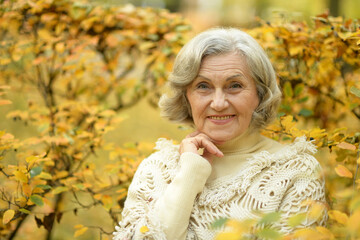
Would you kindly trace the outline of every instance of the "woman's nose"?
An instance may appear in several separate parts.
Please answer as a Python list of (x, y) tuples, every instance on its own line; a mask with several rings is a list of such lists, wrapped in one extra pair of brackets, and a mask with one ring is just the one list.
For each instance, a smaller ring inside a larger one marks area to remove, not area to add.
[(211, 102), (210, 107), (217, 111), (221, 111), (227, 108), (229, 105), (226, 95), (222, 90), (216, 90), (213, 95), (212, 101)]

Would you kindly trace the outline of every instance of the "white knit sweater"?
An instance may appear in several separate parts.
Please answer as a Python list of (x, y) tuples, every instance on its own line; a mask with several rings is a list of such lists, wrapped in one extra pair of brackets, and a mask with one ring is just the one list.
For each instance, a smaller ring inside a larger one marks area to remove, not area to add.
[[(306, 141), (305, 137), (297, 138), (293, 144), (282, 147), (279, 151), (272, 142), (264, 137), (254, 136), (249, 139), (248, 144), (255, 142), (256, 148), (252, 148), (250, 152), (245, 146), (245, 153), (238, 151), (232, 152), (224, 147), (223, 152), (231, 157), (223, 159), (215, 159), (212, 165), (199, 155), (192, 153), (183, 153), (180, 157), (178, 145), (173, 145), (171, 141), (163, 139), (158, 140), (155, 150), (158, 150), (141, 163), (129, 188), (127, 199), (122, 213), (123, 217), (114, 233), (114, 240), (147, 239), (189, 240), (194, 239), (209, 240), (215, 238), (216, 232), (209, 227), (219, 218), (228, 218), (242, 220), (250, 218), (259, 218), (258, 212), (266, 213), (280, 211), (282, 217), (276, 227), (282, 232), (287, 233), (293, 230), (287, 223), (287, 219), (295, 214), (308, 211), (308, 207), (300, 204), (303, 200), (310, 199), (325, 202), (324, 181), (321, 175), (321, 167), (312, 155), (316, 152), (315, 146), (310, 142)], [(326, 215), (318, 221), (308, 220), (301, 226), (322, 225), (326, 222)], [(268, 150), (276, 148), (275, 152)]]

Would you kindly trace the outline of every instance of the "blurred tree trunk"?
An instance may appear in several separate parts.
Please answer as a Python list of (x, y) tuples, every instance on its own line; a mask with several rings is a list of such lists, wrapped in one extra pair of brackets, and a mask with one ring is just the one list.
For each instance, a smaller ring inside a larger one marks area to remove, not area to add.
[(268, 9), (271, 5), (268, 0), (255, 0), (255, 15), (257, 16), (264, 17), (264, 10)]
[(340, 0), (329, 0), (329, 5), (330, 15), (335, 17), (339, 15)]
[(172, 12), (179, 12), (180, 10), (181, 1), (175, 0), (165, 0), (164, 3), (165, 1), (165, 5), (166, 9), (170, 10)]

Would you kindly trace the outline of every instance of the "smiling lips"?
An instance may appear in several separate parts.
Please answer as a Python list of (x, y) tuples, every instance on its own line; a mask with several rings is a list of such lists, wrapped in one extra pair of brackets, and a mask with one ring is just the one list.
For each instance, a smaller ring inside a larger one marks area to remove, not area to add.
[(211, 115), (213, 116), (209, 116), (207, 117), (211, 120), (210, 121), (216, 124), (225, 124), (231, 121), (235, 116), (236, 115)]

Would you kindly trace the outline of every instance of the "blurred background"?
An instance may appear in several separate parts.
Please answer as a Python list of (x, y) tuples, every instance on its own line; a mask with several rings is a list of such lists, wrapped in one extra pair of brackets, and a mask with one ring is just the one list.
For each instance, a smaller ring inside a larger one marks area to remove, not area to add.
[(311, 17), (329, 10), (331, 16), (341, 16), (345, 18), (357, 18), (360, 14), (360, 0), (267, 0), (180, 0), (182, 1), (174, 0), (91, 0), (95, 2), (115, 5), (124, 4), (132, 4), (136, 6), (162, 8), (166, 8), (173, 12), (179, 12), (189, 19), (196, 30), (200, 30), (214, 26), (233, 26), (246, 27), (253, 24), (255, 17), (259, 17), (266, 20), (272, 20), (278, 17), (285, 17), (290, 20), (299, 20), (310, 21)]
[[(180, 1), (174, 0), (88, 0), (94, 4), (101, 5), (119, 6), (129, 4), (141, 7), (165, 8), (172, 12), (177, 12), (184, 16), (192, 27), (191, 36), (205, 29), (217, 26), (250, 27), (256, 24), (256, 19), (260, 18), (270, 22), (279, 20), (292, 22), (292, 20), (303, 21), (313, 25), (311, 19), (316, 15), (327, 12), (332, 16), (341, 16), (345, 19), (351, 18), (357, 20), (360, 16), (360, 0), (232, 0), (184, 0)], [(145, 142), (154, 143), (159, 137), (174, 139), (177, 143), (191, 131), (189, 127), (171, 123), (160, 117), (159, 111), (149, 99), (145, 97), (136, 104), (119, 112), (122, 122), (113, 130), (106, 134), (105, 139), (110, 142), (115, 142), (119, 145), (125, 145), (131, 143)], [(17, 138), (22, 139), (28, 138), (37, 134), (38, 128), (10, 120), (5, 116), (10, 110), (17, 109), (27, 110), (29, 100), (36, 102), (36, 99), (26, 99), (21, 92), (12, 92), (11, 99), (14, 103), (10, 106), (3, 106), (0, 110), (0, 130), (5, 129)], [(74, 225), (86, 220), (89, 225), (100, 224), (107, 227), (111, 221), (110, 217), (101, 211), (102, 207), (98, 206), (90, 210), (91, 217), (80, 210), (77, 214), (78, 218), (74, 217), (70, 214), (65, 214), (61, 223), (61, 228), (55, 228), (52, 239), (74, 239)], [(23, 228), (17, 239), (45, 239), (46, 230), (42, 227), (37, 230), (37, 234), (34, 235), (35, 221), (32, 217)], [(99, 166), (109, 161), (108, 155), (99, 151), (95, 161)], [(79, 239), (100, 239), (96, 229), (78, 238)], [(106, 229), (107, 232), (113, 229)], [(83, 0), (74, 0), (79, 2)], [(107, 237), (102, 239), (111, 239)]]
[[(209, 28), (217, 26), (250, 27), (255, 24), (256, 17), (269, 21), (275, 21), (281, 18), (281, 21), (305, 21), (310, 24), (313, 24), (312, 17), (325, 12), (329, 12), (331, 16), (341, 16), (345, 19), (351, 18), (358, 19), (360, 15), (360, 0), (258, 0), (173, 0), (90, 0), (95, 3), (114, 5), (131, 4), (136, 6), (160, 8), (165, 8), (173, 12), (178, 12), (187, 18), (193, 28), (192, 35)], [(151, 108), (145, 99), (132, 108), (124, 111), (127, 119), (120, 125), (126, 129), (133, 128), (134, 124), (138, 126), (133, 132), (132, 136), (126, 136), (128, 140), (136, 141), (138, 139), (131, 139), (140, 137), (144, 140), (153, 141), (160, 137), (167, 137), (178, 140), (187, 135), (191, 130), (183, 126), (179, 126), (160, 118), (158, 109)], [(124, 136), (116, 136), (121, 141), (125, 141)], [(147, 129), (149, 134), (143, 135), (143, 129)], [(141, 121), (146, 118), (148, 121)]]

